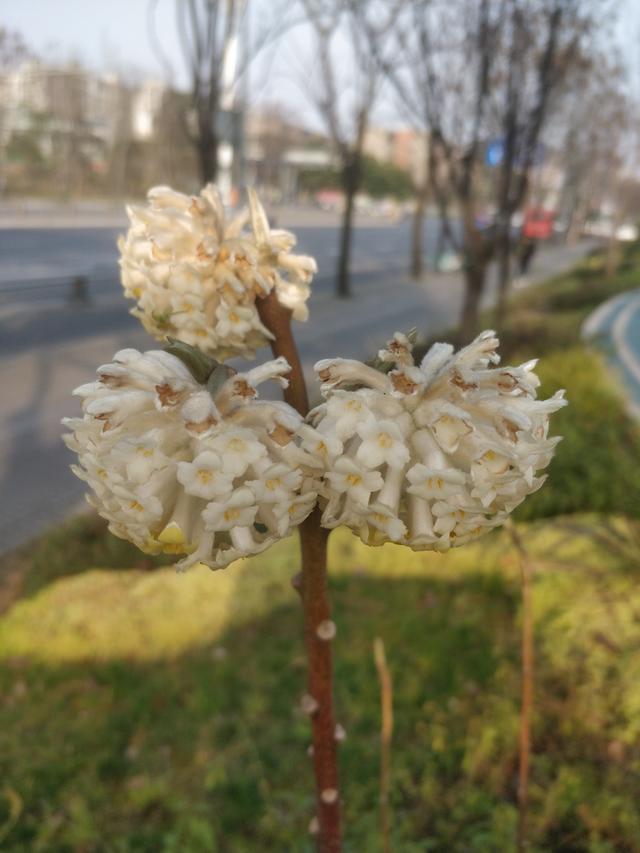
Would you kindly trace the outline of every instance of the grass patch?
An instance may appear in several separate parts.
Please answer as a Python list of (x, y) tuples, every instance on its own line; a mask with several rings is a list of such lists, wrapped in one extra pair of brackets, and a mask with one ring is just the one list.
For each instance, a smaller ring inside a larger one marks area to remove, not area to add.
[(171, 559), (163, 556), (155, 557), (143, 554), (132, 544), (107, 533), (107, 523), (93, 512), (86, 512), (50, 529), (42, 536), (20, 549), (18, 553), (5, 561), (19, 563), (20, 582), (17, 590), (21, 596), (30, 596), (57, 578), (84, 572), (88, 566), (98, 566), (102, 569), (120, 569), (124, 566), (145, 571), (172, 564)]
[[(0, 770), (4, 786), (0, 801), (0, 845), (3, 850), (92, 851), (312, 851), (305, 829), (312, 812), (311, 766), (306, 756), (308, 721), (295, 709), (305, 681), (299, 604), (288, 582), (298, 562), (295, 540), (288, 540), (264, 555), (215, 574), (97, 570), (59, 580), (17, 604), (0, 621)], [(374, 637), (383, 636), (394, 680), (396, 725), (392, 762), (393, 844), (401, 851), (513, 851), (517, 728), (519, 597), (517, 562), (502, 533), (448, 555), (415, 554), (394, 546), (368, 550), (344, 530), (332, 536), (330, 564), (338, 634), (336, 660), (339, 717), (349, 733), (342, 755), (348, 851), (379, 851), (377, 804), (379, 697), (371, 649)], [(623, 543), (630, 529), (602, 527), (602, 541), (556, 523), (531, 526), (525, 536), (540, 560), (536, 586), (538, 678), (533, 774), (533, 850), (634, 851), (640, 829), (634, 780), (640, 768), (636, 746), (640, 705), (640, 594), (633, 554), (607, 547), (607, 535)]]

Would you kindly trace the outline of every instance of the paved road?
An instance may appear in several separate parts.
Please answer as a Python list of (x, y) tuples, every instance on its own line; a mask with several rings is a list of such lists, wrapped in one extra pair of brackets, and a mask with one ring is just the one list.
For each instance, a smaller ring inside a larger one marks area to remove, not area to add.
[(614, 297), (604, 303), (588, 318), (583, 327), (583, 336), (593, 339), (603, 347), (607, 357), (617, 372), (628, 395), (630, 410), (640, 418), (640, 289)]
[[(78, 402), (69, 396), (72, 388), (93, 378), (97, 366), (108, 361), (120, 347), (150, 348), (153, 344), (127, 312), (130, 305), (122, 298), (118, 281), (115, 239), (121, 228), (32, 229), (0, 229), (0, 387), (4, 390), (0, 413), (0, 553), (22, 543), (62, 517), (82, 499), (82, 485), (67, 469), (71, 458), (60, 440), (60, 418), (78, 412)], [(367, 357), (377, 349), (392, 331), (416, 326), (428, 335), (453, 323), (459, 312), (463, 285), (460, 275), (431, 274), (421, 285), (411, 281), (404, 272), (409, 243), (409, 223), (394, 226), (368, 224), (356, 230), (354, 252), (353, 299), (339, 302), (332, 296), (337, 237), (335, 226), (298, 228), (300, 250), (316, 255), (321, 272), (314, 285), (310, 323), (298, 326), (297, 335), (306, 371), (311, 375), (313, 362), (324, 356)], [(86, 306), (69, 304), (66, 289), (56, 286), (37, 292), (16, 291), (16, 282), (46, 276), (51, 280), (80, 273), (91, 276), (90, 301)], [(585, 250), (584, 246), (543, 251), (536, 258), (531, 280), (541, 279), (573, 263)], [(427, 251), (433, 251), (436, 233), (433, 221), (425, 227)]]

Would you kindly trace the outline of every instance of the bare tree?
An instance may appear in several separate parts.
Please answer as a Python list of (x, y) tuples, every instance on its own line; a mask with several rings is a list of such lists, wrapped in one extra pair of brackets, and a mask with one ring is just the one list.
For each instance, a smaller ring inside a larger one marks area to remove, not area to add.
[(339, 163), (341, 182), (345, 197), (337, 272), (337, 295), (344, 298), (350, 296), (350, 278), (349, 273), (355, 198), (362, 181), (363, 149), (365, 136), (382, 79), (380, 67), (370, 49), (370, 37), (374, 32), (377, 40), (382, 40), (390, 31), (399, 3), (377, 3), (364, 0), (301, 0), (314, 36), (313, 73), (307, 69), (305, 90), (325, 128)]
[[(374, 42), (374, 51), (381, 66), (397, 93), (402, 110), (415, 126), (428, 133), (427, 170), (429, 186), (450, 242), (464, 251), (466, 285), (461, 324), (465, 337), (475, 325), (487, 264), (493, 250), (476, 224), (478, 199), (477, 181), (491, 98), (491, 75), (501, 24), (500, 10), (490, 0), (441, 2), (437, 0), (408, 0), (402, 14), (397, 17), (392, 39), (385, 50), (378, 42)], [(422, 221), (427, 190), (425, 185), (416, 205), (414, 228), (414, 272), (420, 272)], [(451, 228), (450, 213), (452, 203), (456, 203), (461, 220), (461, 237)]]
[[(599, 0), (435, 0), (407, 0), (405, 12), (398, 17), (392, 42), (386, 51), (376, 47), (376, 54), (394, 88), (406, 114), (413, 116), (414, 124), (429, 133), (428, 168), (430, 188), (451, 242), (460, 248), (464, 257), (465, 290), (460, 323), (461, 335), (467, 339), (476, 329), (479, 307), (485, 288), (488, 264), (500, 250), (502, 278), (509, 283), (510, 221), (526, 196), (529, 175), (554, 92), (594, 19)], [(488, 140), (498, 137), (503, 150), (498, 182), (489, 178), (484, 160)], [(497, 210), (495, 227), (487, 229), (477, 225), (482, 203)], [(450, 208), (454, 203), (460, 220), (459, 239), (450, 224)], [(417, 205), (416, 214), (421, 218), (423, 206)], [(414, 228), (415, 235), (421, 234), (421, 223)]]
[(10, 132), (7, 126), (7, 74), (16, 68), (19, 64), (32, 56), (31, 51), (23, 39), (20, 33), (8, 30), (0, 26), (0, 192), (4, 189), (6, 178), (4, 172), (4, 164), (6, 149), (10, 136)]
[[(255, 37), (248, 43), (248, 16), (249, 0), (176, 0), (176, 23), (184, 62), (189, 76), (191, 97), (190, 109), (185, 114), (185, 129), (197, 155), (200, 179), (203, 184), (218, 179), (220, 144), (224, 142), (237, 142), (234, 111), (236, 87), (252, 62), (266, 45), (273, 42), (292, 24), (289, 13), (290, 8), (279, 2), (269, 4), (256, 29)], [(150, 0), (148, 25), (150, 41), (169, 79), (173, 76), (173, 69), (162, 49), (155, 25), (155, 11), (159, 0)]]
[(574, 72), (589, 72), (591, 67), (586, 48), (598, 17), (599, 2), (581, 3), (576, 0), (545, 0), (539, 3), (528, 0), (506, 0), (503, 39), (504, 84), (498, 106), (498, 128), (503, 150), (496, 202), (496, 235), (499, 265), (496, 322), (500, 325), (504, 319), (507, 294), (511, 278), (510, 262), (512, 249), (511, 222), (513, 215), (522, 205), (527, 195), (532, 167), (539, 156), (542, 133), (556, 97)]
[(177, 27), (185, 63), (190, 76), (194, 121), (190, 131), (190, 138), (196, 149), (201, 182), (205, 184), (216, 180), (218, 175), (218, 149), (221, 136), (219, 122), (224, 90), (235, 82), (235, 68), (238, 28), (245, 4), (244, 0), (179, 0), (176, 4)]
[[(385, 44), (381, 43), (375, 30), (368, 29), (367, 34), (372, 54), (395, 93), (398, 110), (405, 120), (418, 132), (424, 135), (425, 143), (424, 153), (425, 158), (423, 179), (417, 181), (412, 232), (411, 259), (411, 273), (414, 278), (421, 278), (423, 271), (423, 231), (424, 217), (433, 181), (433, 174), (438, 168), (429, 136), (431, 127), (430, 120), (431, 115), (430, 104), (424, 96), (424, 89), (430, 60), (420, 48), (421, 41), (415, 28), (416, 14), (422, 11), (407, 1), (403, 14), (397, 14), (393, 32)], [(438, 206), (442, 229), (449, 237), (450, 225), (448, 211), (448, 198), (440, 195)], [(399, 52), (409, 50), (407, 61), (398, 61)]]
[(581, 232), (590, 213), (598, 209), (607, 211), (606, 223), (609, 229), (606, 265), (606, 273), (610, 277), (616, 273), (620, 255), (618, 235), (619, 229), (634, 207), (634, 187), (640, 159), (640, 137), (635, 117), (638, 107), (633, 92), (625, 91), (627, 81), (624, 69), (611, 57), (603, 55), (597, 58), (597, 69), (571, 93), (571, 109), (566, 129), (565, 154), (567, 165), (565, 192), (565, 203), (570, 224), (570, 233), (573, 238)]

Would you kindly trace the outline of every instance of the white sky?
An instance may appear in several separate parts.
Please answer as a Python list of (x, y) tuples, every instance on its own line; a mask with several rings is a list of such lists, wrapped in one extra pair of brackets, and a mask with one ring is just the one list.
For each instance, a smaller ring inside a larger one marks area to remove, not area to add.
[[(166, 77), (165, 73), (150, 44), (148, 24), (150, 0), (0, 0), (0, 25), (19, 32), (38, 55), (55, 60), (77, 59), (85, 65), (99, 70), (116, 71), (129, 77)], [(313, 113), (295, 81), (301, 80), (310, 41), (302, 26), (289, 31), (275, 49), (267, 50), (251, 70), (251, 100), (284, 104), (306, 124), (314, 123)], [(174, 81), (184, 86), (186, 79), (175, 24), (175, 0), (156, 0), (156, 30), (164, 51), (174, 70)], [(619, 41), (640, 79), (640, 0), (615, 0), (614, 4), (619, 16), (616, 25)], [(276, 0), (252, 0), (251, 27), (256, 28), (261, 9), (267, 9), (269, 4), (276, 5)], [(389, 105), (383, 106), (378, 115), (387, 123), (393, 115)]]

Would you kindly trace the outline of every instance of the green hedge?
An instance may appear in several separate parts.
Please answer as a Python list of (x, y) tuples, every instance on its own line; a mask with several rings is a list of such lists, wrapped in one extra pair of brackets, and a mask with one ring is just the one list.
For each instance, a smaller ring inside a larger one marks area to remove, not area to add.
[(532, 519), (568, 513), (591, 511), (625, 514), (635, 518), (640, 518), (640, 429), (626, 412), (623, 398), (612, 374), (604, 365), (601, 357), (589, 348), (578, 345), (569, 349), (558, 351), (542, 360), (538, 370), (543, 383), (543, 396), (548, 396), (560, 388), (566, 388), (569, 405), (552, 417), (551, 433), (562, 435), (563, 439), (549, 468), (549, 482), (537, 493), (526, 501), (518, 511), (519, 519)]

